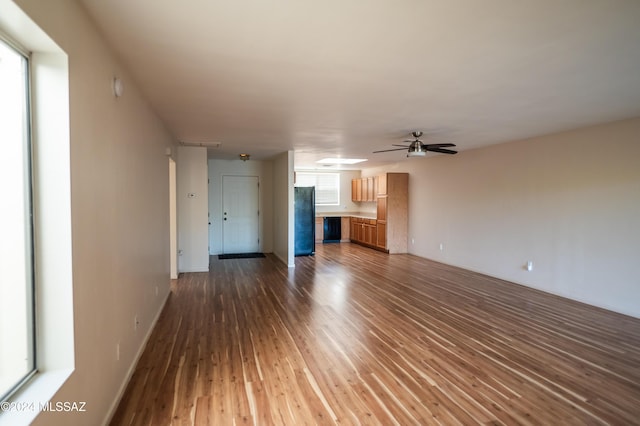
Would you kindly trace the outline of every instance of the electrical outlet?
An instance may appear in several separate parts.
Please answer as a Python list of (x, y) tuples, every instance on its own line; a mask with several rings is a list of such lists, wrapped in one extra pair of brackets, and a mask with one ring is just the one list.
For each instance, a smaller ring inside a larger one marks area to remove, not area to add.
[(526, 266), (526, 270), (528, 271), (532, 271), (533, 269), (533, 260), (532, 262), (531, 260), (527, 262)]
[(415, 240), (413, 237), (411, 240), (412, 245), (413, 244), (415, 244)]
[(442, 252), (444, 249), (444, 245), (445, 244), (441, 243), (439, 245), (439, 250)]

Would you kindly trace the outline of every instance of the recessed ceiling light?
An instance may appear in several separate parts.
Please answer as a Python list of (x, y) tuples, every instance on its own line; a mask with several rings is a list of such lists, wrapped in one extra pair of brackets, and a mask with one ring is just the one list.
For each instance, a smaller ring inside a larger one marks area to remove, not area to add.
[(327, 158), (317, 161), (317, 163), (322, 164), (356, 164), (362, 162), (367, 161), (367, 159), (359, 159), (339, 158)]

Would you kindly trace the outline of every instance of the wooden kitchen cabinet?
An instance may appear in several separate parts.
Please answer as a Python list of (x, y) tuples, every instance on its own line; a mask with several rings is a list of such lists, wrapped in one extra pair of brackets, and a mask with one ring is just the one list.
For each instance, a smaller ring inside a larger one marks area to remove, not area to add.
[(377, 237), (375, 245), (379, 248), (383, 250), (387, 249), (386, 229), (387, 219), (387, 194), (383, 195), (377, 195)]
[(352, 179), (351, 186), (351, 196), (352, 202), (357, 202), (357, 183), (358, 179)]
[(379, 195), (377, 198), (377, 220), (381, 220), (386, 222), (387, 218), (387, 196), (385, 195)]
[(369, 194), (369, 184), (368, 179), (364, 178), (363, 178), (361, 179), (360, 179), (362, 187), (362, 192), (361, 201), (370, 201), (368, 200)]
[(352, 196), (351, 198), (353, 202), (375, 202), (377, 197), (378, 187), (378, 177), (370, 177), (364, 178), (352, 179), (352, 183), (351, 188)]
[(352, 217), (350, 229), (351, 231), (350, 240), (360, 244), (375, 247), (377, 243), (377, 220), (364, 218)]
[(362, 201), (362, 179), (352, 179), (352, 189), (351, 187), (352, 195), (352, 201), (354, 202), (358, 202)]
[(408, 173), (387, 173), (382, 175), (378, 176), (378, 193), (377, 202), (378, 222), (384, 226), (378, 228), (378, 247), (382, 248), (381, 244), (384, 244), (384, 249), (390, 253), (406, 253), (408, 248), (407, 240), (408, 238)]
[(350, 227), (350, 238), (352, 242), (360, 242), (361, 240), (361, 231), (362, 225), (359, 218), (353, 217), (351, 218)]
[(367, 197), (376, 202), (376, 219), (352, 217), (350, 224), (350, 241), (392, 253), (406, 253), (408, 248), (408, 173), (386, 173), (375, 177), (356, 179), (352, 180), (352, 189), (360, 187), (359, 196), (359, 201), (369, 201)]
[(370, 220), (363, 225), (364, 233), (364, 243), (368, 245), (375, 246), (377, 243), (377, 229), (376, 220)]
[(349, 217), (344, 217), (344, 215), (341, 219), (341, 242), (348, 242), (350, 238), (351, 218)]
[(378, 176), (377, 185), (377, 195), (387, 195), (387, 185), (386, 174), (385, 174)]
[(368, 177), (367, 179), (366, 177), (367, 187), (367, 191), (366, 200), (363, 201), (376, 201), (377, 193), (376, 182), (377, 178), (373, 177)]
[(324, 225), (323, 218), (321, 217), (316, 217), (315, 220), (315, 242), (318, 243), (322, 243), (322, 242), (324, 238)]
[(377, 221), (377, 232), (376, 247), (383, 250), (386, 250), (387, 245), (386, 234), (386, 222)]

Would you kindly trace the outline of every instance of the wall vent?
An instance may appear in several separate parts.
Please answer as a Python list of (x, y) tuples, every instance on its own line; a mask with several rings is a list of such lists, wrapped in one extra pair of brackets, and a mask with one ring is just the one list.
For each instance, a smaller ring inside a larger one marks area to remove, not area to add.
[(201, 147), (212, 148), (217, 149), (221, 147), (222, 143), (218, 142), (202, 141), (203, 142), (193, 141), (180, 141), (180, 145), (183, 146), (190, 146)]

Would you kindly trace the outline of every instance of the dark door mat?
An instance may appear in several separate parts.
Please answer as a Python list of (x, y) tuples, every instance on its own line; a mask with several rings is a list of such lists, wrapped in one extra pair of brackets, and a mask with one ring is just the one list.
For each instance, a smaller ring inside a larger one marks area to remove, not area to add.
[(227, 259), (236, 259), (257, 258), (263, 258), (266, 256), (262, 253), (240, 253), (238, 254), (224, 254), (218, 255), (218, 258), (222, 260)]

